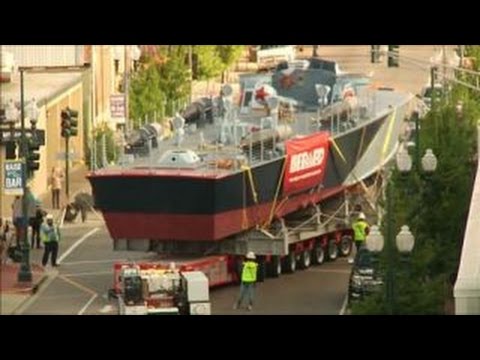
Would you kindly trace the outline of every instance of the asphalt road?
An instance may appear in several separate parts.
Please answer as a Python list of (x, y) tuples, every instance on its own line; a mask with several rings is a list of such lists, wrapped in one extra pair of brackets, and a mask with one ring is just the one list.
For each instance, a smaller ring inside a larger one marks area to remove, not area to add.
[[(117, 260), (135, 260), (152, 258), (154, 254), (112, 251), (112, 243), (101, 221), (91, 220), (85, 225), (66, 225), (60, 251), (62, 260), (58, 276), (43, 288), (33, 302), (23, 313), (28, 314), (115, 314), (115, 309), (107, 299), (106, 293), (113, 283), (112, 265)], [(239, 290), (237, 286), (229, 286), (211, 291), (212, 310), (214, 314), (339, 314), (346, 295), (349, 267), (344, 258), (334, 262), (315, 267), (289, 275), (283, 275), (278, 279), (269, 279), (256, 287), (256, 302), (252, 313), (241, 310), (234, 311), (232, 307)], [(338, 60), (341, 68), (347, 71), (369, 73), (374, 80), (397, 89), (417, 93), (429, 80), (429, 68), (407, 61), (414, 57), (425, 65), (439, 48), (435, 46), (400, 46), (400, 68), (387, 68), (385, 58), (381, 64), (369, 64), (369, 46), (326, 46), (320, 45), (320, 56)], [(40, 250), (34, 250), (32, 256), (38, 260), (41, 255)], [(305, 56), (309, 55), (310, 47), (306, 47)], [(451, 46), (446, 48), (451, 53)], [(96, 232), (90, 233), (96, 228)]]
[[(90, 221), (85, 225), (67, 225), (63, 230), (63, 241), (60, 248), (61, 263), (57, 273), (52, 273), (53, 282), (46, 283), (35, 299), (22, 313), (27, 314), (89, 314), (93, 315), (116, 314), (116, 302), (108, 300), (107, 293), (113, 284), (113, 262), (120, 260), (147, 260), (155, 257), (155, 253), (147, 253), (112, 250), (112, 243), (106, 230), (100, 221)], [(334, 262), (283, 276), (277, 279), (269, 279), (257, 285), (255, 306), (252, 312), (241, 310), (233, 310), (232, 306), (238, 294), (239, 288), (233, 285), (211, 290), (212, 314), (339, 314), (345, 299), (349, 270), (346, 260), (341, 258)], [(35, 250), (34, 257), (39, 258), (41, 251)]]

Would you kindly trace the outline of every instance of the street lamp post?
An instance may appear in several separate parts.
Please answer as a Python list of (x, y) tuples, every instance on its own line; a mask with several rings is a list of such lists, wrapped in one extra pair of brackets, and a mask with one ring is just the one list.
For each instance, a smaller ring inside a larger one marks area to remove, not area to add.
[[(391, 315), (395, 313), (395, 276), (394, 235), (393, 233), (395, 225), (393, 217), (392, 184), (388, 177), (386, 188), (386, 197), (387, 217), (386, 230), (386, 267), (385, 290), (385, 296), (388, 313)], [(408, 226), (403, 225), (400, 232), (396, 237), (396, 246), (399, 252), (403, 254), (408, 254), (413, 250), (414, 244), (414, 238), (410, 231)], [(368, 250), (374, 253), (378, 253), (382, 251), (384, 244), (384, 239), (377, 225), (373, 225), (371, 229), (369, 236), (367, 237), (366, 244)], [(411, 171), (412, 163), (410, 156), (406, 150), (402, 149), (397, 154), (396, 159), (397, 167), (401, 173), (407, 173)], [(425, 154), (421, 161), (422, 165), (423, 171), (429, 173), (435, 171), (437, 164), (437, 160), (431, 149), (427, 149)]]
[(24, 97), (24, 70), (20, 68), (20, 80), (21, 84), (20, 93), (21, 98), (20, 101), (21, 123), (21, 153), (24, 160), (24, 165), (22, 173), (22, 186), (23, 190), (22, 203), (22, 239), (21, 243), (22, 251), (22, 261), (18, 277), (19, 282), (32, 282), (32, 274), (30, 266), (30, 259), (28, 239), (28, 205), (27, 188), (26, 184), (28, 171), (27, 166), (27, 153), (28, 151), (26, 134), (25, 129), (25, 120)]

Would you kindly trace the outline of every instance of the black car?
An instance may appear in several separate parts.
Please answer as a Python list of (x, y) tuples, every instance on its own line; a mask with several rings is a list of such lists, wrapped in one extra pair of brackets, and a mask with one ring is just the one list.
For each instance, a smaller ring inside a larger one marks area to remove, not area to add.
[(355, 258), (350, 277), (348, 294), (349, 302), (361, 299), (366, 295), (379, 290), (383, 282), (378, 270), (378, 264), (376, 259), (372, 253), (365, 247), (361, 247), (357, 253)]

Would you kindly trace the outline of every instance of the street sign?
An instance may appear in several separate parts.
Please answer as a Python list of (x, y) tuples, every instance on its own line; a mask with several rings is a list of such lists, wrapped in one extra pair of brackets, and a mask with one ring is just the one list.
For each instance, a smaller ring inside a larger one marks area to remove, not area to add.
[[(0, 129), (0, 144), (5, 144), (6, 142), (15, 141), (20, 141), (21, 139), (21, 130), (19, 129), (14, 129), (13, 132), (13, 137), (12, 135), (12, 131), (9, 129)], [(37, 128), (36, 133), (36, 137), (38, 141), (41, 146), (45, 145), (45, 130), (38, 130)], [(30, 129), (26, 129), (26, 135), (27, 139), (33, 138), (32, 137), (32, 130)]]
[(114, 95), (110, 95), (110, 107), (111, 117), (114, 118), (124, 118), (125, 116), (125, 96), (122, 94), (118, 94)]
[(4, 165), (4, 172), (5, 176), (4, 183), (4, 193), (11, 195), (23, 195), (23, 179), (22, 177), (24, 164), (23, 161), (11, 161), (7, 160)]

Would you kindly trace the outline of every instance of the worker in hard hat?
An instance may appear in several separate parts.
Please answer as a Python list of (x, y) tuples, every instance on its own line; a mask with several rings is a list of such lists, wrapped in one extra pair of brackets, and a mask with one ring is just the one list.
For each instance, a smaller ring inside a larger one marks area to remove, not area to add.
[[(356, 248), (357, 252), (357, 254), (361, 246), (365, 245), (366, 237), (368, 236), (369, 232), (369, 225), (367, 221), (366, 222), (366, 217), (364, 213), (360, 212), (356, 221), (352, 224), (352, 228), (354, 233), (354, 241)], [(354, 262), (353, 257), (350, 257), (348, 261), (349, 263), (353, 263)]]
[(52, 214), (46, 214), (46, 223), (41, 224), (40, 235), (41, 239), (44, 245), (44, 252), (42, 260), (43, 267), (44, 265), (45, 267), (49, 259), (50, 253), (52, 254), (51, 259), (51, 264), (54, 268), (58, 266), (56, 262), (58, 253), (58, 246), (60, 239), (60, 233), (58, 227), (54, 223)]
[(251, 251), (247, 253), (246, 258), (242, 265), (241, 279), (241, 283), (239, 296), (237, 300), (234, 305), (234, 309), (240, 308), (242, 304), (245, 296), (248, 304), (247, 309), (251, 312), (253, 305), (255, 284), (257, 280), (257, 275), (258, 265), (255, 260), (256, 258), (254, 252)]

